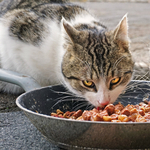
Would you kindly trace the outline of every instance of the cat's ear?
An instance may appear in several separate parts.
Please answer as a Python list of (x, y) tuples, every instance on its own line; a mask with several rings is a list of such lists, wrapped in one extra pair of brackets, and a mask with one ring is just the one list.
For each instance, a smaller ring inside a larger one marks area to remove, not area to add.
[(62, 19), (63, 26), (66, 32), (74, 44), (75, 43), (80, 43), (82, 38), (81, 36), (82, 36), (80, 31), (77, 30), (72, 26), (63, 18)]
[(123, 43), (123, 46), (127, 46), (128, 48), (130, 41), (128, 35), (128, 21), (127, 14), (125, 15), (124, 16), (116, 27), (114, 31), (114, 40), (118, 40), (116, 41), (121, 42), (122, 45)]

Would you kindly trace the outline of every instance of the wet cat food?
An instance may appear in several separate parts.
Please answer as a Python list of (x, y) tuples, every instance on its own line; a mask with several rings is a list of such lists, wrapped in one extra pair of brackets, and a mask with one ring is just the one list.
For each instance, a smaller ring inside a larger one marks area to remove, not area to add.
[(150, 102), (145, 103), (143, 102), (140, 103), (136, 105), (132, 105), (128, 104), (127, 106), (123, 106), (121, 103), (115, 104), (117, 105), (109, 104), (104, 108), (95, 108), (92, 110), (87, 110), (81, 111), (83, 110), (74, 111), (70, 112), (70, 111), (65, 112), (65, 113), (58, 109), (57, 109), (56, 113), (51, 113), (51, 116), (57, 117), (70, 119), (79, 120), (84, 121), (82, 120), (93, 121), (98, 121), (115, 122), (150, 122)]

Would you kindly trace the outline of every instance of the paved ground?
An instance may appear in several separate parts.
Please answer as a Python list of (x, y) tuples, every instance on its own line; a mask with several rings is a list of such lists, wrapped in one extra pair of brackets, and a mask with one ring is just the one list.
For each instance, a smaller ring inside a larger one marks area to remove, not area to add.
[[(99, 3), (95, 2), (91, 3), (92, 2), (82, 3), (78, 3), (80, 2), (76, 3), (84, 6), (90, 10), (97, 18), (101, 20), (102, 23), (106, 25), (111, 29), (113, 29), (118, 23), (123, 16), (127, 13), (128, 13), (129, 23), (129, 35), (131, 39), (132, 43), (131, 44), (131, 50), (133, 54), (134, 58), (137, 62), (149, 62), (150, 60), (149, 58), (150, 54), (148, 51), (148, 46), (150, 46), (150, 3), (105, 3), (103, 2)], [(16, 111), (18, 109), (15, 104), (15, 100), (17, 96), (9, 95), (1, 93), (0, 94), (0, 112)]]
[(41, 134), (30, 122), (25, 116), (22, 112), (14, 112), (10, 113), (0, 113), (0, 150), (61, 150), (58, 147), (48, 142)]

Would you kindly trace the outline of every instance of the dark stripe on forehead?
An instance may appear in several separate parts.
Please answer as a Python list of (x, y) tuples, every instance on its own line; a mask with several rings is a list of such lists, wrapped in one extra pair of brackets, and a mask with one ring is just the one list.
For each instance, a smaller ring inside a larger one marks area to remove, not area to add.
[(111, 63), (109, 63), (108, 66), (106, 75), (109, 76), (109, 74), (111, 67)]
[(105, 42), (108, 46), (112, 46), (111, 45), (108, 41), (106, 35), (104, 33)]
[[(99, 41), (100, 41), (100, 45), (99, 45), (99, 53), (100, 53), (101, 63), (99, 67), (101, 70), (101, 74), (104, 75), (105, 58), (104, 59), (105, 49), (103, 45), (104, 45), (104, 43), (103, 44), (102, 37), (100, 36)], [(101, 68), (100, 67), (101, 67)]]
[(94, 49), (94, 52), (96, 56), (96, 62), (99, 74), (101, 74), (101, 70), (100, 66), (102, 65), (102, 59), (101, 55), (99, 51), (99, 45), (96, 45)]
[(111, 49), (110, 48), (111, 44), (109, 43), (108, 42), (107, 38), (105, 34), (104, 33), (101, 39), (102, 44), (103, 43), (101, 46), (101, 47), (103, 50), (102, 56), (103, 62), (103, 75), (108, 76), (110, 71), (111, 65), (110, 61), (108, 56), (109, 56)]
[(105, 60), (107, 59), (107, 51), (108, 51), (106, 47), (103, 45), (101, 45), (101, 49), (103, 50), (102, 55), (102, 57), (104, 61), (103, 65), (105, 66), (105, 62), (106, 64)]
[[(98, 76), (99, 78), (98, 73), (94, 65), (94, 62), (96, 58), (95, 57), (93, 45), (94, 46), (95, 44), (94, 38), (92, 41), (91, 39), (90, 32), (89, 34), (88, 41), (88, 45), (86, 47), (88, 50), (88, 54), (91, 56), (92, 60), (92, 68), (95, 72), (97, 76), (97, 78)], [(91, 71), (91, 80), (92, 78), (93, 74)], [(93, 44), (92, 43), (93, 41)]]

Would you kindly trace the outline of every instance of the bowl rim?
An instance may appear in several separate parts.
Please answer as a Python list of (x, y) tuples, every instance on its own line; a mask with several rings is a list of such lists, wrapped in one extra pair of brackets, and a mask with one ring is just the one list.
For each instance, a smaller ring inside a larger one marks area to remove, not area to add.
[[(107, 124), (107, 125), (109, 124), (114, 125), (112, 124), (117, 125), (115, 124), (120, 125), (128, 125), (143, 124), (150, 124), (150, 122), (113, 122), (97, 121), (90, 121), (82, 120), (84, 121), (78, 120), (68, 119), (64, 118), (54, 117), (49, 115), (38, 113), (35, 112), (28, 109), (24, 107), (20, 104), (22, 100), (22, 97), (26, 95), (31, 93), (32, 92), (40, 90), (43, 90), (47, 88), (51, 88), (55, 86), (61, 86), (59, 85), (55, 85), (53, 86), (49, 86), (35, 89), (22, 94), (21, 95), (17, 97), (16, 101), (16, 105), (22, 110), (25, 112), (30, 113), (34, 115), (35, 115), (51, 119), (54, 119), (62, 121), (72, 122), (81, 123), (81, 122), (83, 123), (98, 124)], [(130, 83), (131, 81), (136, 82), (142, 82), (149, 83), (150, 85), (150, 81), (140, 80), (131, 80)]]

